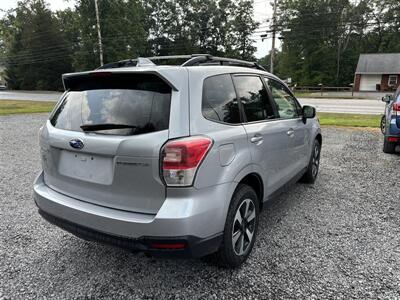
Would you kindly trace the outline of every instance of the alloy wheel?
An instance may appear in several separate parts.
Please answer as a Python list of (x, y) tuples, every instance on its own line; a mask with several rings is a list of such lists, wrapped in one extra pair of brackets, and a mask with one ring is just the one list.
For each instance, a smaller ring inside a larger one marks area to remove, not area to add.
[(314, 149), (314, 151), (312, 159), (312, 176), (315, 178), (317, 175), (319, 170), (320, 158), (320, 149), (319, 144), (315, 144)]
[(385, 134), (386, 130), (386, 119), (384, 115), (381, 120), (381, 130), (382, 134)]
[(239, 206), (235, 215), (232, 231), (232, 244), (234, 251), (236, 255), (240, 256), (246, 253), (250, 246), (254, 238), (256, 219), (256, 207), (252, 199), (245, 199)]

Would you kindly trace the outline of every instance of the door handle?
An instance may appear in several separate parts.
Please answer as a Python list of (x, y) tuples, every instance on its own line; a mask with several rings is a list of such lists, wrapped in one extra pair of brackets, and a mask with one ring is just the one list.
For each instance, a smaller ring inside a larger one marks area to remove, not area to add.
[(262, 141), (263, 139), (264, 138), (260, 135), (256, 135), (254, 136), (250, 139), (251, 143), (258, 143)]
[(293, 136), (295, 132), (293, 129), (289, 129), (287, 132), (288, 137), (289, 136)]

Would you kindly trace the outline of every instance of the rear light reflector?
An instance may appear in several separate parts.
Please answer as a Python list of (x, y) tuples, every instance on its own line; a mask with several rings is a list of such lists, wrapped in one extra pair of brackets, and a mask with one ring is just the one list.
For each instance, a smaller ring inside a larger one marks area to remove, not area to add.
[(168, 141), (162, 150), (162, 172), (165, 183), (169, 186), (191, 186), (193, 183), (196, 171), (206, 155), (212, 144), (212, 140), (210, 138), (202, 136), (197, 136), (186, 138)]
[(177, 250), (184, 249), (186, 245), (183, 243), (171, 243), (167, 244), (161, 243), (154, 243), (149, 246), (153, 249)]

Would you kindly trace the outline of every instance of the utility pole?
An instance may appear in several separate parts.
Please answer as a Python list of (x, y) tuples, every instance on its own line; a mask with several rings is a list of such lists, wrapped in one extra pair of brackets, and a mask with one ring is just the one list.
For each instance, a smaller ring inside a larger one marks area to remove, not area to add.
[(98, 41), (99, 49), (100, 65), (102, 65), (104, 64), (103, 59), (103, 54), (102, 39), (101, 32), (100, 21), (98, 5), (98, 0), (94, 0), (95, 4), (96, 17), (97, 25)]
[(277, 0), (274, 0), (273, 5), (273, 11), (272, 30), (272, 47), (270, 57), (270, 73), (273, 73), (274, 71), (275, 52), (275, 48), (276, 32), (276, 23), (277, 5)]

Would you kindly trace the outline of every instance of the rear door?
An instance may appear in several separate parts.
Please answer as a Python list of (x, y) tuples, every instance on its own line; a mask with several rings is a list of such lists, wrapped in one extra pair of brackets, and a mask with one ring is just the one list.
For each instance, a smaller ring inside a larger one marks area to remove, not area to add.
[(265, 77), (265, 80), (269, 88), (280, 120), (286, 126), (289, 139), (289, 152), (287, 158), (290, 163), (288, 170), (292, 177), (302, 170), (308, 163), (310, 153), (309, 148), (310, 131), (311, 122), (304, 123), (301, 114), (302, 114), (300, 105), (288, 89), (288, 88), (278, 81), (270, 78)]
[(161, 147), (169, 139), (170, 110), (172, 101), (179, 101), (186, 96), (171, 90), (170, 86), (156, 75), (146, 74), (128, 74), (103, 73), (94, 76), (86, 75), (74, 79), (66, 85), (69, 91), (46, 125), (41, 137), (42, 160), (46, 184), (54, 190), (74, 198), (107, 207), (130, 211), (153, 214), (157, 213), (165, 199), (165, 187), (160, 178), (159, 157)]
[(287, 159), (289, 143), (286, 125), (278, 121), (273, 105), (268, 97), (268, 93), (261, 78), (256, 75), (234, 75), (234, 79), (237, 95), (243, 108), (245, 124), (244, 125), (248, 138), (248, 142), (251, 152), (253, 162), (263, 176), (264, 186), (267, 196), (274, 192), (286, 182), (287, 170), (289, 166)]

